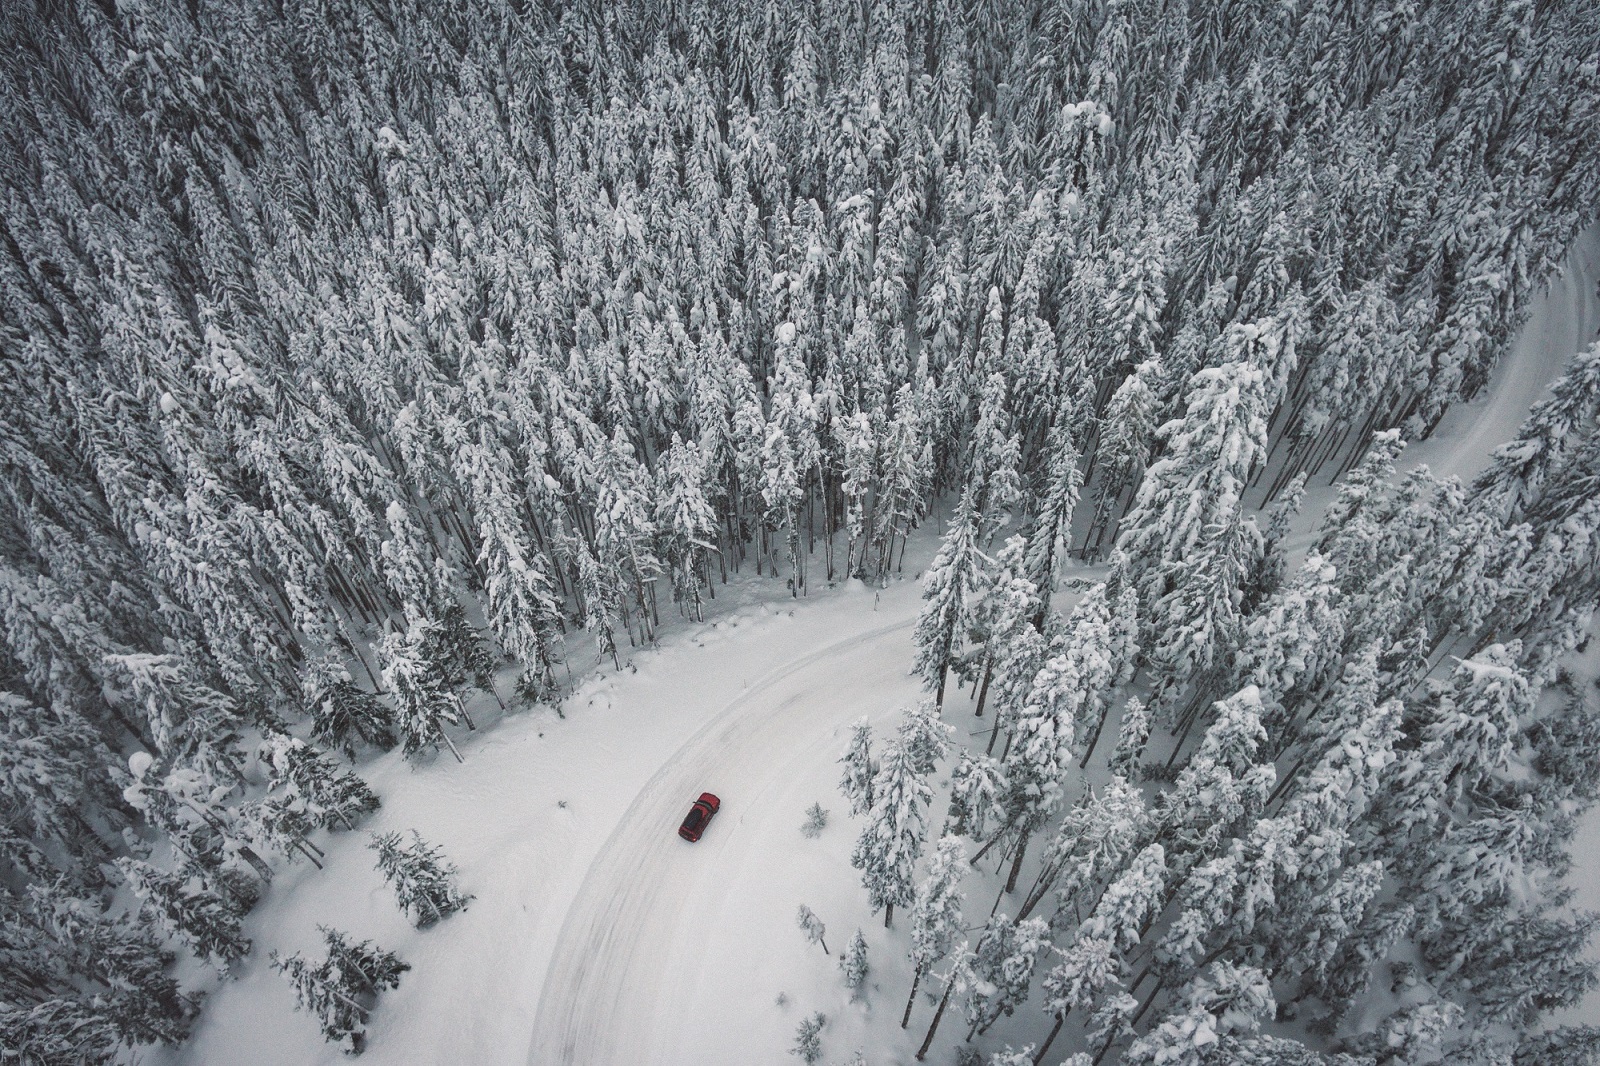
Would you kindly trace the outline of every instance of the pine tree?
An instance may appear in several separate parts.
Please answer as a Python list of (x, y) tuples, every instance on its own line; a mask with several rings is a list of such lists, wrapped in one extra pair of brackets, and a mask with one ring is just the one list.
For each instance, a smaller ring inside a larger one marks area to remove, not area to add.
[(932, 789), (906, 752), (891, 744), (883, 752), (880, 767), (871, 780), (875, 803), (868, 813), (870, 818), (851, 855), (851, 865), (860, 870), (872, 910), (885, 909), (885, 927), (891, 925), (894, 906), (911, 904), (913, 897), (912, 870), (921, 850), (926, 827), (926, 810), (932, 799)]
[(397, 742), (391, 712), (377, 697), (357, 687), (347, 670), (334, 659), (312, 661), (306, 668), (301, 688), (312, 716), (312, 739), (330, 748), (337, 748), (353, 759), (359, 741), (387, 751)]
[(916, 773), (926, 776), (932, 774), (947, 751), (954, 728), (938, 718), (938, 709), (931, 700), (923, 700), (906, 711), (897, 733), (897, 744), (910, 760)]
[(406, 754), (413, 755), (427, 745), (436, 746), (442, 740), (460, 762), (462, 758), (444, 729), (444, 724), (456, 722), (458, 708), (449, 681), (449, 664), (441, 660), (440, 625), (429, 619), (419, 618), (412, 621), (405, 632), (392, 632), (385, 636), (379, 647), (384, 681), (395, 703)]
[(164, 872), (138, 859), (119, 857), (116, 863), (133, 892), (142, 901), (141, 908), (166, 934), (180, 936), (199, 957), (216, 962), (223, 969), (248, 954), (252, 942), (242, 935), (239, 916), (220, 896), (202, 886), (195, 886), (189, 878)]
[(858, 929), (840, 958), (839, 964), (843, 973), (846, 986), (852, 990), (852, 997), (862, 995), (869, 971), (867, 956), (867, 946), (863, 933)]
[(949, 804), (944, 831), (945, 835), (967, 836), (972, 839), (982, 839), (988, 819), (1003, 815), (998, 798), (1006, 792), (1007, 783), (998, 763), (990, 757), (962, 750), (951, 774)]
[(348, 1040), (347, 1054), (359, 1054), (364, 1050), (366, 1035), (365, 1026), (376, 998), (383, 989), (397, 989), (401, 974), (411, 968), (393, 954), (374, 947), (369, 940), (351, 946), (341, 932), (319, 925), (328, 949), (328, 957), (320, 963), (312, 964), (299, 952), (284, 957), (273, 951), (271, 958), (272, 966), (286, 977), (296, 992), (298, 1007), (316, 1015), (325, 1039), (335, 1044)]
[(1062, 953), (1062, 960), (1043, 977), (1044, 1012), (1054, 1018), (1052, 1029), (1030, 1061), (1035, 1066), (1041, 1062), (1071, 1012), (1090, 1008), (1105, 990), (1123, 980), (1125, 968), (1114, 942), (1100, 938), (1087, 938), (1080, 935)]
[(1272, 1018), (1277, 1008), (1268, 980), (1260, 971), (1220, 961), (1212, 964), (1206, 973), (1193, 979), (1183, 990), (1179, 1002), (1148, 1034), (1134, 1041), (1124, 1056), (1124, 1061), (1137, 1064), (1170, 1063), (1199, 1066), (1218, 1039), (1234, 1033), (1255, 1034), (1262, 1020)]
[(855, 817), (869, 812), (874, 804), (873, 782), (879, 768), (878, 762), (871, 755), (871, 725), (863, 718), (853, 726), (851, 744), (845, 754), (838, 760), (845, 767), (839, 788), (850, 805), (850, 813)]
[(827, 1021), (826, 1017), (822, 1012), (817, 1012), (802, 1020), (797, 1029), (794, 1046), (789, 1053), (798, 1057), (808, 1066), (812, 1066), (822, 1057), (820, 1033)]
[(686, 444), (675, 434), (658, 470), (657, 499), (657, 522), (665, 540), (663, 554), (670, 569), (675, 601), (687, 615), (697, 621), (703, 620), (702, 591), (707, 586), (705, 553), (712, 549), (716, 525), (715, 516), (705, 492), (703, 482), (705, 464), (698, 446), (692, 441)]
[(1049, 926), (1041, 919), (1029, 919), (1016, 923), (1003, 913), (990, 918), (973, 951), (974, 992), (968, 1000), (967, 1013), (969, 1024), (968, 1038), (985, 1033), (1002, 1017), (1010, 1017), (1030, 994), (1033, 973), (1042, 952), (1050, 946)]
[(982, 669), (970, 679), (978, 686), (976, 714), (982, 716), (993, 685), (996, 726), (1014, 714), (1042, 658), (1045, 644), (1041, 631), (1045, 608), (1035, 583), (1023, 574), (1031, 543), (1020, 536), (1009, 538), (996, 558), (996, 572), (988, 592), (973, 614), (973, 631), (982, 638), (982, 647), (976, 654)]
[(1124, 705), (1119, 728), (1117, 744), (1108, 762), (1108, 769), (1113, 774), (1130, 780), (1134, 778), (1150, 731), (1150, 720), (1144, 701), (1132, 696)]
[(377, 869), (395, 890), (400, 910), (410, 915), (417, 928), (426, 928), (460, 910), (474, 897), (461, 894), (455, 884), (457, 869), (442, 858), (438, 848), (428, 845), (414, 829), (411, 844), (406, 844), (399, 833), (373, 834), (369, 847), (378, 853)]
[(270, 735), (261, 748), (262, 759), (273, 770), (268, 784), (269, 790), (283, 790), (285, 796), (301, 804), (316, 825), (324, 829), (344, 828), (353, 829), (357, 820), (379, 808), (380, 800), (357, 775), (340, 769), (329, 759), (298, 739), (279, 733)]
[(1104, 429), (1095, 455), (1102, 473), (1096, 508), (1086, 540), (1086, 545), (1112, 520), (1119, 500), (1130, 487), (1137, 487), (1144, 474), (1155, 434), (1157, 413), (1153, 384), (1161, 378), (1164, 368), (1159, 359), (1142, 361), (1123, 381), (1113, 393), (1103, 417)]
[(822, 946), (825, 954), (832, 954), (828, 951), (825, 941), (825, 926), (808, 906), (800, 904), (797, 914), (797, 923), (809, 942), (818, 944)]
[[(1072, 521), (1083, 485), (1080, 456), (1072, 441), (1071, 430), (1059, 421), (1052, 429), (1048, 442), (1049, 465), (1044, 489), (1039, 498), (1027, 540), (1027, 551), (1022, 571), (1037, 591), (1039, 603), (1032, 622), (1038, 627), (1049, 607), (1060, 565), (1070, 552), (1072, 541)], [(1007, 568), (1003, 552), (1000, 558), (1002, 572)]]
[(1139, 591), (1142, 628), (1154, 636), (1148, 655), (1165, 689), (1176, 689), (1214, 664), (1239, 641), (1241, 590), (1261, 550), (1261, 536), (1253, 520), (1242, 516), (1243, 491), (1256, 464), (1264, 457), (1273, 378), (1285, 347), (1285, 325), (1271, 319), (1232, 327), (1225, 338), (1226, 362), (1197, 372), (1189, 384), (1185, 415), (1163, 427), (1159, 434), (1167, 453), (1151, 467), (1116, 542), (1128, 582)]
[(913, 671), (922, 678), (925, 687), (935, 690), (935, 704), (942, 708), (947, 674), (958, 652), (972, 614), (985, 591), (989, 560), (979, 548), (980, 517), (970, 488), (964, 495), (938, 553), (925, 578), (923, 596), (925, 604), (918, 618), (913, 639), (918, 651)]
[(902, 1020), (902, 1028), (906, 1028), (921, 980), (933, 966), (949, 953), (962, 927), (962, 897), (958, 889), (959, 882), (967, 867), (965, 848), (957, 836), (945, 836), (939, 843), (924, 880), (917, 890), (910, 917), (912, 946), (910, 953), (914, 977)]

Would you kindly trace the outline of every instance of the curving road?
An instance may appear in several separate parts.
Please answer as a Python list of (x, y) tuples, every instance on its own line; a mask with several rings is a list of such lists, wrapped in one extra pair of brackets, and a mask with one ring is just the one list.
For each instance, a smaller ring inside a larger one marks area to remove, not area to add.
[[(862, 715), (886, 716), (903, 704), (884, 700), (886, 674), (910, 699), (917, 687), (904, 673), (911, 657), (910, 616), (866, 633), (816, 649), (759, 679), (673, 754), (638, 794), (590, 868), (559, 936), (544, 984), (528, 1060), (531, 1066), (610, 1066), (648, 1063), (664, 1044), (660, 1036), (672, 1023), (667, 987), (688, 987), (701, 962), (693, 933), (728, 883), (760, 858), (769, 844), (758, 820), (774, 817), (792, 823), (794, 811), (762, 803), (762, 795), (784, 784), (795, 762), (834, 757), (815, 748)], [(718, 793), (724, 808), (698, 844), (689, 847), (672, 832), (691, 798), (703, 789)]]

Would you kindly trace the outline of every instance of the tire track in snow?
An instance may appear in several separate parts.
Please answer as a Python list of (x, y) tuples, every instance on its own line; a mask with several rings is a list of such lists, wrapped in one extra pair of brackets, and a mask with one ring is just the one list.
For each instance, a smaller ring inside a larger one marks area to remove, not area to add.
[[(903, 673), (911, 651), (905, 637), (915, 618), (909, 617), (809, 652), (759, 678), (681, 746), (642, 788), (592, 863), (563, 926), (546, 975), (528, 1057), (529, 1066), (608, 1066), (651, 1061), (658, 1017), (671, 994), (666, 982), (678, 975), (668, 964), (692, 911), (703, 905), (750, 857), (741, 845), (740, 823), (761, 795), (782, 777), (788, 759), (840, 725), (858, 718), (867, 708), (839, 694), (849, 692), (851, 682), (882, 682), (887, 659), (894, 673)], [(704, 789), (718, 793), (724, 807), (699, 843), (690, 847), (674, 831), (692, 798)]]

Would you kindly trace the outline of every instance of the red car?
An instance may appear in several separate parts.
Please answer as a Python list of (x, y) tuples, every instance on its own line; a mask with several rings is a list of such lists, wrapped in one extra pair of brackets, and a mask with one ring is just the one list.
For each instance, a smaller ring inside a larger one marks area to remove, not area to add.
[(698, 841), (709, 823), (720, 807), (720, 799), (715, 795), (706, 791), (695, 801), (679, 828), (678, 832), (681, 837), (690, 842)]

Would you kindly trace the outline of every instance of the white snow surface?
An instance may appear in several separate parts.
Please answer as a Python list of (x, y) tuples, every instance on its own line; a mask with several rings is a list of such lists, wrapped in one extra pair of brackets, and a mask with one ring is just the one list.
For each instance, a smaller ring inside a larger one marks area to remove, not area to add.
[[(374, 1011), (364, 1063), (566, 1066), (784, 1063), (799, 1020), (822, 1010), (824, 1062), (843, 1061), (859, 1047), (874, 1066), (910, 1063), (933, 1009), (919, 1001), (908, 1031), (897, 1025), (910, 981), (904, 918), (889, 931), (871, 914), (848, 857), (859, 827), (835, 787), (850, 724), (865, 715), (876, 724), (875, 750), (920, 691), (908, 673), (918, 581), (943, 522), (936, 519), (913, 541), (904, 579), (879, 592), (852, 581), (793, 601), (778, 582), (747, 575), (721, 587), (706, 625), (670, 625), (659, 648), (635, 651), (620, 673), (607, 666), (581, 682), (564, 703), (565, 721), (549, 710), (489, 715), (477, 733), (456, 736), (467, 762), (435, 757), (414, 766), (393, 753), (361, 767), (384, 806), (359, 832), (323, 836), (327, 868), (285, 867), (246, 924), (256, 951), (213, 990), (193, 1039), (174, 1053), (146, 1053), (144, 1061), (196, 1066), (349, 1062), (322, 1037), (267, 961), (267, 952), (318, 949), (317, 923), (330, 924), (395, 951), (414, 968)], [(1484, 395), (1449, 413), (1433, 439), (1408, 448), (1401, 461), (1470, 479), (1599, 326), (1600, 227), (1574, 245), (1565, 271), (1542, 296)], [(373, 866), (365, 832), (415, 828), (460, 867), (462, 888), (476, 896), (469, 909), (424, 932), (411, 929)], [(1578, 838), (1578, 904), (1600, 907), (1600, 818), (1591, 817)], [(851, 1001), (836, 962), (856, 928), (866, 932), (871, 970), (864, 998)], [(723, 807), (697, 845), (678, 839), (675, 826), (702, 789), (718, 793)], [(1042, 1038), (1046, 1019), (1031, 1002), (980, 1046)], [(992, 863), (969, 879), (968, 919), (979, 925), (992, 897)], [(953, 684), (947, 716), (965, 742), (984, 724)], [(830, 957), (806, 940), (794, 918), (804, 902), (826, 923)], [(946, 1063), (966, 1024), (951, 1010), (929, 1062)], [(817, 800), (833, 813), (815, 841), (800, 834), (807, 807)], [(1325, 497), (1320, 480), (1301, 521), (1312, 524)], [(1584, 1020), (1600, 1021), (1600, 1001), (1590, 998)]]

